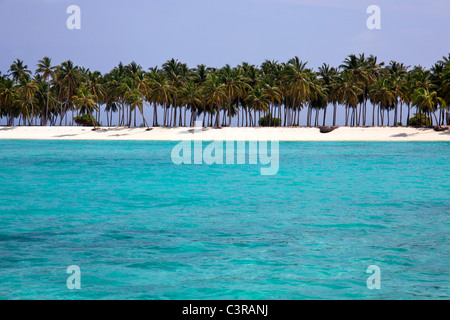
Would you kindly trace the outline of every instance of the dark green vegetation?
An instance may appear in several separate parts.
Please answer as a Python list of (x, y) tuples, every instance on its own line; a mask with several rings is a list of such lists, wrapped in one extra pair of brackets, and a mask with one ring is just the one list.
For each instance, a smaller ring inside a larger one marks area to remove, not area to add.
[(81, 115), (81, 114), (74, 118), (75, 123), (82, 126), (91, 126), (95, 127), (99, 126), (99, 124), (95, 118), (90, 114), (85, 114)]
[(431, 126), (432, 124), (432, 119), (428, 117), (424, 114), (420, 114), (414, 114), (414, 117), (410, 118), (408, 121), (408, 126)]
[[(404, 123), (419, 125), (441, 125), (449, 122), (450, 90), (450, 55), (436, 62), (429, 71), (420, 66), (410, 67), (394, 61), (386, 65), (375, 57), (362, 55), (349, 55), (338, 68), (324, 64), (315, 72), (296, 57), (285, 63), (267, 60), (259, 67), (245, 63), (233, 68), (228, 65), (219, 69), (199, 65), (191, 70), (186, 64), (173, 59), (164, 63), (161, 69), (154, 67), (146, 71), (134, 61), (128, 65), (120, 64), (104, 76), (99, 72), (76, 66), (69, 60), (55, 67), (47, 56), (38, 62), (36, 70), (33, 74), (21, 60), (15, 60), (6, 74), (0, 74), (0, 120), (5, 119), (8, 126), (18, 125), (71, 125), (75, 123), (86, 125), (86, 118), (82, 115), (92, 115), (99, 123), (102, 113), (107, 125), (137, 126), (136, 113), (140, 112), (145, 126), (150, 126), (145, 117), (145, 113), (151, 113), (152, 126), (193, 126), (196, 119), (202, 121), (203, 126), (315, 126), (336, 125), (336, 113), (345, 112), (345, 125), (354, 126), (397, 125)], [(300, 123), (301, 111), (306, 112), (306, 123)], [(326, 123), (328, 108), (332, 114), (332, 122)], [(431, 122), (417, 120), (423, 117), (431, 118)], [(411, 112), (417, 113), (416, 120), (411, 120)], [(407, 107), (407, 114), (403, 114), (403, 106)]]
[(272, 117), (272, 116), (270, 113), (265, 116), (259, 119), (259, 126), (264, 127), (271, 126), (276, 127), (281, 126), (281, 119)]

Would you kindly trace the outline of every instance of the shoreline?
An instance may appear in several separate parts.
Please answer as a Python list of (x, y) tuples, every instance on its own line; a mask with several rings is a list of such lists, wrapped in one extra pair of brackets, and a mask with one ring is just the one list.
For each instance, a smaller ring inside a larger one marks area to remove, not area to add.
[(98, 131), (93, 131), (91, 127), (59, 126), (52, 127), (28, 126), (20, 127), (0, 127), (0, 140), (85, 140), (126, 141), (130, 140), (141, 141), (174, 141), (195, 140), (212, 141), (216, 140), (233, 141), (340, 141), (412, 141), (450, 142), (450, 130), (437, 132), (430, 128), (396, 127), (339, 127), (330, 133), (320, 133), (319, 128), (297, 127), (223, 127), (222, 129), (181, 127), (173, 128), (156, 127), (149, 131), (144, 128), (110, 127), (100, 127)]

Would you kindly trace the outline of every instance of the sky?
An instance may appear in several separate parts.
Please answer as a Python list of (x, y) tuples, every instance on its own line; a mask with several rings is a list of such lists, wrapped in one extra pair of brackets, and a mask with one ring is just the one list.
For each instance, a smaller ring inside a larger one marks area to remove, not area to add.
[[(208, 0), (19, 0), (0, 0), (0, 71), (5, 74), (14, 60), (18, 58), (34, 70), (38, 60), (45, 56), (50, 56), (55, 65), (69, 59), (79, 65), (106, 73), (120, 62), (127, 63), (135, 61), (146, 69), (164, 63), (167, 59), (175, 58), (193, 67), (199, 64), (218, 67), (228, 64), (234, 66), (245, 61), (259, 66), (266, 59), (283, 62), (295, 56), (308, 62), (308, 66), (316, 69), (324, 62), (337, 66), (350, 54), (364, 53), (377, 55), (381, 61), (397, 60), (409, 65), (420, 65), (429, 67), (450, 52), (450, 0)], [(381, 10), (381, 30), (369, 30), (365, 24), (370, 15), (366, 12), (368, 5), (378, 5)], [(65, 12), (70, 5), (78, 5), (81, 10), (81, 30), (69, 30), (65, 24), (70, 15)]]

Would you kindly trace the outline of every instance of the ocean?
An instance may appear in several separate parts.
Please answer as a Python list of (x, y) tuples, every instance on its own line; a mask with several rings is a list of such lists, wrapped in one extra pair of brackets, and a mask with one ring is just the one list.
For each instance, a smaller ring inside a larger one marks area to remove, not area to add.
[[(279, 142), (279, 168), (276, 175), (261, 176), (261, 165), (205, 165), (174, 164), (170, 155), (177, 142), (141, 141), (70, 141), (0, 140), (0, 299), (367, 299), (450, 299), (450, 142)], [(67, 268), (74, 265), (80, 268), (80, 289), (69, 289)], [(379, 289), (368, 289), (368, 266), (379, 266)]]

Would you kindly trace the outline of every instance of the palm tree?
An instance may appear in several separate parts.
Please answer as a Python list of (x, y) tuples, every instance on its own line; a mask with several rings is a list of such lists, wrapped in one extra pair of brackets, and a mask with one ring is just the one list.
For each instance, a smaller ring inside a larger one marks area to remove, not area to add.
[[(304, 102), (309, 98), (310, 92), (310, 70), (306, 68), (306, 63), (301, 62), (297, 56), (289, 60), (283, 71), (284, 76), (283, 79), (285, 85), (288, 89), (287, 94), (287, 101), (291, 109), (291, 112), (285, 112), (285, 124), (287, 120), (289, 125), (293, 125), (295, 121), (296, 116), (295, 112), (297, 112), (297, 120), (300, 116), (300, 110)], [(286, 118), (286, 113), (288, 117)]]
[(195, 126), (196, 117), (198, 110), (202, 103), (200, 94), (199, 89), (193, 82), (187, 82), (184, 86), (180, 88), (179, 95), (180, 100), (182, 105), (186, 105), (191, 111), (191, 121), (190, 126)]
[(413, 103), (416, 106), (422, 111), (430, 113), (434, 115), (436, 122), (437, 127), (440, 128), (440, 124), (436, 116), (435, 111), (440, 107), (446, 108), (445, 100), (438, 96), (437, 92), (435, 91), (430, 92), (428, 89), (423, 88), (419, 88), (415, 90), (415, 91), (412, 97)]
[[(73, 61), (70, 60), (63, 62), (57, 71), (59, 73), (58, 77), (58, 81), (63, 93), (65, 91), (66, 100), (64, 101), (65, 107), (64, 109), (61, 109), (60, 125), (62, 125), (62, 121), (65, 116), (70, 109), (72, 109), (72, 98), (73, 94), (77, 89), (81, 81), (81, 73), (79, 67), (73, 65)], [(66, 123), (64, 124), (67, 125), (67, 116), (65, 119)], [(72, 122), (74, 115), (72, 111)], [(61, 108), (63, 105), (61, 103)]]
[[(38, 86), (37, 86), (35, 81), (30, 79), (26, 77), (22, 77), (19, 81), (19, 84), (17, 92), (17, 101), (20, 105), (25, 113), (28, 122), (30, 126), (34, 125), (34, 121), (33, 121), (35, 113), (34, 106), (35, 98), (35, 94), (38, 90)], [(27, 107), (31, 107), (31, 117), (30, 115), (30, 111)]]
[(261, 70), (254, 65), (250, 65), (248, 62), (244, 62), (239, 66), (237, 68), (241, 73), (245, 82), (248, 86), (243, 93), (243, 96), (240, 97), (242, 108), (246, 118), (246, 125), (253, 126), (257, 119), (253, 119), (251, 115), (251, 111), (249, 107), (245, 101), (245, 97), (249, 94), (250, 90), (258, 86), (261, 81)]
[(336, 124), (337, 103), (336, 92), (336, 80), (338, 76), (338, 72), (336, 68), (330, 66), (324, 63), (320, 68), (319, 66), (319, 71), (318, 75), (320, 76), (324, 83), (324, 87), (327, 93), (328, 93), (327, 105), (324, 106), (324, 113), (323, 126), (325, 126), (326, 112), (328, 103), (333, 103), (333, 126), (337, 125)]
[(144, 107), (144, 101), (143, 97), (139, 91), (138, 89), (130, 89), (126, 94), (126, 100), (130, 107), (130, 110), (136, 110), (136, 108), (138, 108), (140, 112), (144, 122), (144, 124), (147, 128), (147, 130), (150, 130), (150, 128), (144, 114), (143, 105)]
[[(128, 97), (130, 94), (134, 95), (134, 90), (141, 90), (141, 93), (145, 94), (146, 90), (144, 80), (145, 76), (141, 66), (137, 64), (137, 63), (133, 61), (128, 65), (125, 68), (127, 76), (126, 81), (127, 86), (125, 90)], [(135, 121), (134, 126), (136, 126), (136, 107), (140, 106), (140, 101), (133, 99), (136, 103), (132, 105), (128, 103), (129, 107), (129, 116), (128, 127), (131, 127), (132, 117), (132, 111), (135, 110), (135, 118), (134, 116)], [(127, 96), (127, 101), (130, 101)]]
[(201, 100), (201, 110), (196, 110), (199, 111), (203, 114), (203, 126), (205, 126), (206, 116), (206, 109), (207, 101), (202, 93), (202, 89), (204, 85), (204, 84), (207, 80), (209, 72), (210, 74), (213, 70), (211, 68), (205, 67), (207, 66), (203, 64), (199, 64), (192, 72), (191, 80), (192, 78), (192, 80), (196, 85), (199, 91), (199, 96)]
[(228, 108), (229, 125), (231, 128), (232, 109), (232, 105), (234, 100), (238, 99), (240, 92), (246, 88), (251, 88), (243, 79), (243, 78), (237, 69), (233, 69), (228, 65), (227, 65), (218, 72), (220, 80), (224, 85), (224, 89), (227, 97), (226, 103)]
[(50, 78), (53, 77), (56, 67), (51, 65), (51, 59), (48, 57), (44, 57), (44, 58), (38, 61), (36, 73), (41, 74), (45, 81), (47, 85), (47, 95), (46, 108), (44, 126), (47, 126), (48, 116), (49, 107), (50, 93)]
[(216, 116), (215, 127), (220, 129), (220, 122), (219, 124), (220, 116), (220, 112), (222, 107), (227, 100), (227, 95), (225, 85), (221, 83), (219, 78), (216, 74), (212, 73), (208, 75), (208, 78), (203, 87), (203, 92), (208, 102), (213, 108), (211, 111), (212, 113), (214, 108), (216, 111)]
[(18, 83), (20, 79), (25, 77), (28, 78), (31, 76), (31, 71), (29, 70), (27, 65), (24, 65), (24, 63), (22, 60), (16, 59), (10, 67), (9, 72), (16, 84), (17, 83)]
[(377, 63), (377, 57), (370, 55), (368, 58), (364, 59), (364, 54), (361, 55), (363, 65), (365, 70), (367, 74), (367, 80), (362, 82), (362, 87), (363, 91), (362, 95), (363, 105), (362, 103), (363, 117), (363, 121), (362, 125), (364, 126), (366, 125), (367, 111), (367, 102), (369, 98), (370, 92), (370, 87), (376, 83), (377, 79), (381, 76), (383, 72), (382, 68), (384, 64), (384, 62)]
[[(270, 117), (269, 118), (269, 126), (271, 126), (272, 122), (272, 117), (274, 113), (275, 106), (279, 106), (282, 100), (282, 95), (281, 91), (278, 86), (276, 86), (275, 80), (272, 78), (268, 78), (266, 77), (262, 82), (260, 87), (264, 90), (270, 101), (269, 110)], [(271, 108), (272, 106), (272, 110), (270, 110)]]
[[(275, 108), (278, 107), (278, 119), (282, 117), (281, 115), (283, 99), (284, 94), (283, 93), (285, 89), (282, 82), (283, 76), (283, 65), (278, 63), (278, 61), (272, 61), (267, 60), (261, 65), (262, 77), (262, 84), (268, 93), (271, 97), (272, 105), (272, 109), (271, 114), (275, 114)], [(272, 116), (269, 119), (269, 125), (271, 125)]]
[(267, 94), (266, 90), (263, 89), (259, 86), (257, 86), (251, 90), (248, 95), (246, 99), (246, 101), (251, 108), (253, 109), (254, 113), (255, 122), (254, 124), (256, 127), (256, 114), (257, 110), (259, 112), (268, 110), (271, 100), (269, 94)]
[[(371, 87), (370, 91), (370, 95), (374, 109), (377, 104), (381, 113), (382, 112), (381, 116), (382, 122), (382, 126), (384, 123), (384, 110), (388, 110), (388, 117), (389, 115), (389, 108), (395, 104), (396, 98), (396, 92), (392, 90), (392, 88), (389, 83), (388, 77), (383, 77), (378, 79), (375, 85)], [(389, 124), (389, 117), (388, 119), (388, 126)], [(373, 117), (375, 118), (375, 114)], [(376, 123), (379, 124), (379, 122)]]
[[(349, 55), (340, 66), (341, 70), (348, 72), (349, 81), (361, 88), (361, 92), (358, 98), (358, 104), (360, 104), (360, 111), (358, 117), (358, 109), (356, 105), (353, 109), (354, 124), (360, 125), (361, 117), (362, 115), (362, 125), (365, 127), (367, 110), (366, 112), (369, 88), (376, 80), (379, 74), (379, 70), (383, 63), (377, 63), (377, 58), (373, 56), (366, 58), (364, 54), (360, 54), (358, 58), (354, 55)], [(374, 118), (373, 120), (373, 126), (374, 124)]]
[(96, 71), (94, 72), (89, 72), (87, 76), (87, 78), (84, 83), (89, 92), (91, 92), (96, 99), (95, 100), (97, 106), (96, 110), (97, 112), (97, 116), (96, 118), (97, 122), (100, 122), (100, 107), (105, 101), (105, 88), (102, 82), (103, 82), (103, 78), (100, 72)]
[(124, 83), (126, 80), (127, 75), (126, 74), (126, 69), (120, 61), (119, 65), (114, 68), (108, 75), (108, 84), (110, 92), (114, 97), (118, 106), (119, 115), (118, 124), (119, 126), (123, 126), (125, 123), (125, 95), (127, 87)]
[[(448, 107), (449, 102), (450, 104), (448, 93), (448, 73), (450, 66), (447, 59), (447, 63), (445, 63), (447, 57), (443, 57), (443, 59), (434, 64), (431, 68), (431, 72), (430, 77), (432, 83), (432, 87), (437, 93), (439, 97), (441, 97), (446, 103)], [(444, 108), (440, 108), (439, 118), (442, 125), (445, 121), (446, 116), (445, 113), (449, 111)]]
[(401, 94), (403, 101), (407, 106), (407, 111), (408, 109), (406, 124), (408, 125), (410, 117), (411, 106), (412, 100), (412, 94), (414, 93), (415, 87), (415, 83), (412, 78), (412, 73), (408, 71), (404, 78), (402, 89), (402, 94)]
[(94, 130), (96, 127), (96, 121), (93, 115), (93, 111), (98, 109), (96, 108), (98, 108), (96, 101), (97, 101), (97, 96), (91, 93), (86, 86), (82, 85), (77, 91), (77, 95), (73, 96), (72, 99), (75, 106), (80, 112), (82, 114), (89, 114), (91, 118), (92, 120), (93, 118)]
[[(312, 112), (313, 108), (316, 112), (315, 122), (314, 126), (319, 126), (319, 121), (318, 117), (319, 115), (319, 110), (324, 109), (323, 126), (325, 126), (326, 114), (326, 109), (329, 102), (328, 93), (328, 89), (324, 83), (323, 79), (318, 79), (314, 77), (311, 80), (311, 93), (309, 99), (310, 113), (310, 117), (312, 116)], [(311, 123), (311, 120), (308, 121)]]
[(171, 101), (171, 99), (175, 94), (175, 89), (164, 75), (164, 74), (154, 71), (149, 74), (148, 82), (147, 86), (149, 91), (148, 94), (149, 94), (148, 101), (153, 102), (154, 108), (153, 126), (158, 126), (157, 111), (157, 105), (161, 105), (163, 108), (163, 126), (166, 126), (166, 122), (167, 110)]
[(183, 84), (187, 79), (189, 71), (186, 64), (179, 62), (175, 59), (171, 59), (163, 64), (162, 68), (166, 76), (171, 82), (173, 89), (171, 95), (171, 102), (173, 109), (173, 126), (176, 127), (177, 117), (177, 108), (180, 107), (180, 122), (181, 120), (181, 106), (178, 105), (177, 96), (177, 91)]
[(336, 92), (338, 100), (340, 104), (344, 104), (346, 106), (345, 121), (345, 125), (348, 125), (348, 116), (349, 118), (348, 112), (350, 107), (354, 112), (359, 102), (358, 95), (362, 94), (363, 90), (351, 80), (350, 73), (347, 71), (342, 71), (340, 76), (337, 80), (336, 86), (337, 86)]
[(14, 126), (14, 121), (15, 111), (14, 107), (16, 96), (16, 89), (17, 89), (14, 85), (14, 80), (7, 78), (2, 78), (2, 81), (0, 83), (0, 106), (2, 107), (2, 111), (7, 117), (7, 126)]
[(405, 78), (408, 71), (409, 66), (405, 66), (403, 63), (399, 63), (395, 61), (391, 61), (389, 65), (386, 68), (390, 76), (390, 81), (392, 86), (392, 90), (395, 97), (394, 121), (394, 126), (398, 126), (398, 102), (400, 102), (400, 122), (402, 122), (402, 111), (404, 87)]
[[(447, 125), (449, 125), (450, 123), (450, 63), (448, 58), (444, 68), (444, 73), (442, 79), (442, 89), (441, 93), (443, 98), (447, 105), (447, 113), (446, 117)], [(450, 59), (450, 54), (449, 57)]]

